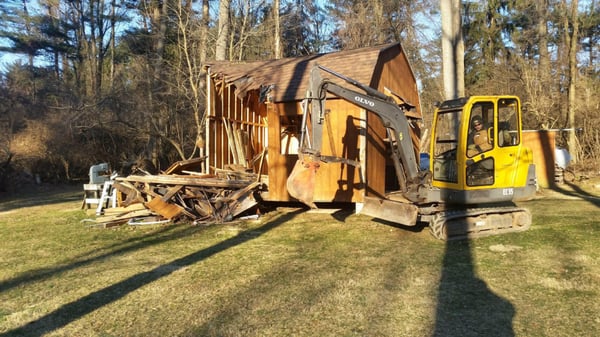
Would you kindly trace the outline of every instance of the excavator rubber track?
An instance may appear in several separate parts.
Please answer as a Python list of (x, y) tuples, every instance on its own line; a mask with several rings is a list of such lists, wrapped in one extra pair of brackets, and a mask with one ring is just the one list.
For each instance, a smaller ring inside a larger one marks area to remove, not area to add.
[(531, 226), (532, 218), (531, 214), (527, 209), (514, 206), (501, 207), (479, 208), (449, 210), (434, 214), (429, 224), (430, 231), (433, 236), (439, 239), (447, 241), (482, 237), (507, 233), (526, 231)]

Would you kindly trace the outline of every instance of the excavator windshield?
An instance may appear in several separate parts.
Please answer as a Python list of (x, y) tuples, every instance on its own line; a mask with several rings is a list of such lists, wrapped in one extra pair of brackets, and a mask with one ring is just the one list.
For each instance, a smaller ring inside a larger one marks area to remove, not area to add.
[(438, 112), (434, 132), (435, 138), (432, 145), (433, 161), (433, 178), (437, 180), (456, 183), (458, 179), (456, 162), (457, 158), (457, 149), (459, 141), (460, 123), (462, 115), (462, 108), (454, 108), (456, 109), (441, 110)]

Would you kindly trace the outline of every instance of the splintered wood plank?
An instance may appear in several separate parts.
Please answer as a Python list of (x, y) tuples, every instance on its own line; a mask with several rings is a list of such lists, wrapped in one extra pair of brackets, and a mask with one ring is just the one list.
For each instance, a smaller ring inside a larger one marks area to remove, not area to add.
[(193, 176), (185, 175), (187, 176), (169, 175), (147, 175), (143, 176), (135, 175), (131, 175), (127, 177), (117, 177), (116, 181), (124, 181), (161, 184), (196, 186), (204, 186), (236, 189), (245, 187), (250, 183), (249, 181), (228, 179), (208, 178), (197, 178)]
[(130, 213), (146, 209), (142, 203), (137, 203), (124, 207), (106, 208), (103, 210), (104, 214), (104, 216), (115, 216), (113, 217), (125, 216)]
[(163, 201), (167, 201), (177, 193), (183, 188), (183, 185), (175, 185), (177, 186), (170, 187), (167, 191), (163, 196), (162, 199)]
[(139, 203), (125, 207), (107, 208), (104, 215), (96, 218), (94, 222), (95, 226), (99, 226), (105, 228), (113, 227), (118, 226), (125, 223), (129, 220), (133, 218), (142, 217), (153, 215), (152, 211), (145, 208), (143, 204)]
[[(118, 204), (124, 206), (128, 206), (133, 204), (140, 203), (144, 201), (143, 197), (138, 189), (134, 185), (129, 182), (125, 181), (114, 181), (113, 186), (118, 192), (119, 200)], [(124, 201), (122, 197), (123, 193), (126, 196)]]
[(157, 197), (145, 203), (145, 206), (154, 212), (168, 219), (172, 219), (180, 215), (184, 210), (181, 206), (174, 204), (166, 202), (160, 198)]
[(175, 174), (180, 173), (185, 170), (189, 170), (194, 169), (201, 168), (202, 165), (206, 157), (201, 157), (197, 158), (187, 160), (179, 161), (178, 161), (174, 163), (168, 168), (164, 171), (164, 174)]

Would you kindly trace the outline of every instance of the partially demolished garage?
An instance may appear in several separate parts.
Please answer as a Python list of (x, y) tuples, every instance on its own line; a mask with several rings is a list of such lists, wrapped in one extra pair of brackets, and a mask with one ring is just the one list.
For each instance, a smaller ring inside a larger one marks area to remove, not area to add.
[[(97, 220), (106, 224), (116, 224), (129, 221), (136, 214), (150, 214), (159, 218), (209, 223), (227, 221), (254, 207), (260, 200), (276, 202), (294, 201), (286, 191), (286, 180), (298, 158), (297, 153), (300, 126), (303, 112), (301, 102), (305, 98), (310, 69), (316, 63), (335, 70), (381, 91), (394, 93), (410, 101), (416, 108), (410, 117), (420, 119), (421, 113), (416, 81), (406, 56), (398, 43), (381, 46), (304, 57), (242, 63), (222, 62), (208, 63), (205, 67), (207, 78), (207, 115), (205, 149), (206, 156), (176, 163), (158, 175), (142, 174), (114, 178), (113, 187), (117, 194), (119, 209)], [(383, 197), (387, 188), (395, 182), (385, 174), (391, 164), (386, 159), (385, 129), (378, 117), (343, 100), (332, 97), (327, 102), (327, 107), (331, 112), (325, 123), (323, 154), (360, 162), (358, 167), (336, 163), (325, 164), (318, 172), (314, 201), (324, 203), (336, 202), (361, 203), (365, 196)], [(418, 130), (415, 130), (415, 151), (418, 151)]]

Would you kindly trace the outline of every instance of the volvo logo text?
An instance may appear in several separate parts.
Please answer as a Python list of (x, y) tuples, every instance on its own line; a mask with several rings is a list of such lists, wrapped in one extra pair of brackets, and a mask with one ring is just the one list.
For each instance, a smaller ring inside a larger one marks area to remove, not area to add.
[(360, 103), (365, 104), (372, 107), (376, 104), (372, 101), (371, 101), (359, 96), (355, 96), (354, 99), (356, 101)]

